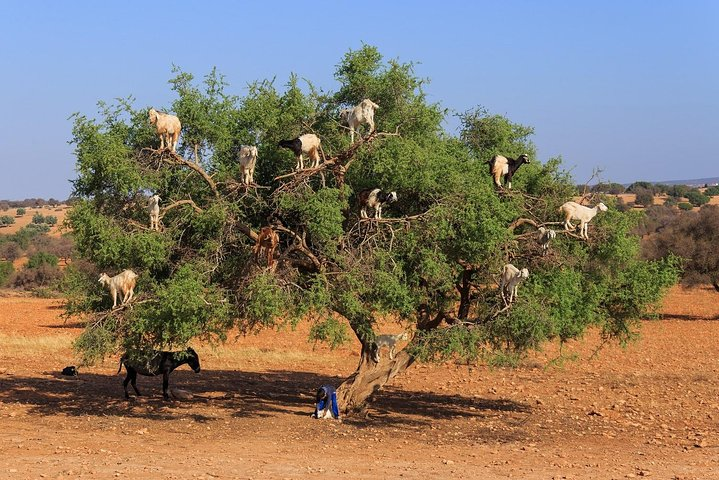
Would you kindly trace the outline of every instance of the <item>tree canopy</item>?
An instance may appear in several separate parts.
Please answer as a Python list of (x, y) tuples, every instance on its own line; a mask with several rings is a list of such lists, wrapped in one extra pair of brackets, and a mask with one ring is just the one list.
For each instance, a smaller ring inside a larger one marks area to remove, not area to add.
[[(588, 243), (561, 231), (545, 256), (536, 241), (536, 226), (559, 221), (558, 207), (576, 194), (570, 176), (562, 170), (560, 158), (538, 163), (531, 139), (532, 129), (476, 107), (459, 116), (463, 127), (457, 138), (441, 128), (447, 112), (440, 105), (429, 102), (412, 63), (384, 59), (374, 46), (348, 52), (336, 67), (337, 92), (324, 92), (293, 75), (281, 89), (271, 79), (251, 83), (245, 96), (229, 95), (227, 80), (214, 69), (198, 83), (192, 74), (176, 69), (170, 83), (178, 98), (166, 110), (177, 113), (184, 124), (177, 155), (158, 150), (159, 141), (147, 119), (148, 106), (135, 106), (132, 96), (110, 105), (101, 102), (98, 118), (75, 114), (73, 132), (78, 175), (73, 183), (76, 202), (68, 217), (79, 253), (90, 262), (74, 270), (66, 282), (69, 314), (89, 314), (88, 327), (75, 344), (90, 362), (118, 349), (180, 348), (195, 338), (220, 342), (232, 326), (246, 332), (310, 319), (314, 338), (336, 345), (355, 334), (364, 346), (358, 371), (340, 388), (339, 397), (344, 410), (360, 404), (376, 389), (416, 360), (475, 359), (494, 351), (516, 356), (555, 338), (564, 341), (581, 336), (588, 326), (598, 326), (607, 338), (630, 339), (638, 320), (656, 305), (664, 289), (676, 281), (676, 266), (672, 260), (643, 261), (639, 256), (639, 239), (630, 234), (642, 213), (610, 210), (593, 219)], [(415, 332), (408, 348), (377, 365), (370, 354), (379, 319), (396, 318)], [(95, 276), (101, 271), (116, 273), (128, 267), (140, 274), (133, 307), (112, 309)], [(339, 110), (358, 104), (365, 97), (377, 103), (376, 132), (367, 132), (351, 146), (347, 129), (339, 123)], [(486, 162), (492, 154), (529, 154), (533, 162), (522, 167), (513, 179), (514, 191), (499, 193), (493, 187)], [(278, 147), (278, 141), (313, 132), (322, 139), (322, 166), (295, 172), (293, 153)], [(359, 219), (356, 195), (366, 187), (398, 192), (399, 201), (386, 207), (383, 219)], [(497, 275), (508, 261), (531, 272), (512, 308), (505, 308), (496, 288)], [(260, 227), (271, 225), (280, 236), (277, 265), (271, 269), (251, 254)], [(259, 151), (254, 186), (242, 185), (236, 153), (242, 144), (256, 144)], [(163, 198), (160, 232), (149, 230), (147, 197), (155, 192)]]

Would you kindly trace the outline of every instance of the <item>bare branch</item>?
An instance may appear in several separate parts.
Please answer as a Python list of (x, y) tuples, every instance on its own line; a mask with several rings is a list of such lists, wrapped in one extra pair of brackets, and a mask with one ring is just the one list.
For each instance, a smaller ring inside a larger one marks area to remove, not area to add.
[(205, 181), (218, 199), (220, 196), (216, 183), (198, 163), (191, 162), (185, 159), (178, 154), (167, 149), (161, 150), (157, 150), (145, 147), (140, 151), (144, 153), (148, 152), (152, 158), (156, 158), (160, 161), (170, 165), (182, 165), (187, 167), (199, 174)]

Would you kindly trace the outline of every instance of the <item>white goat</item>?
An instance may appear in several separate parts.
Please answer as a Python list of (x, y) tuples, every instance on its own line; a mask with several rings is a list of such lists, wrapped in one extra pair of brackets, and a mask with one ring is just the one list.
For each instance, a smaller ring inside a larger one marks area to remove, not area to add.
[(529, 272), (527, 268), (524, 268), (520, 270), (511, 264), (506, 264), (503, 268), (501, 275), (500, 288), (501, 294), (504, 301), (507, 305), (511, 304), (517, 296), (518, 284), (529, 276)]
[(177, 116), (156, 111), (154, 108), (150, 108), (149, 113), (149, 119), (150, 123), (155, 125), (157, 133), (161, 141), (160, 149), (169, 148), (175, 153), (181, 129), (181, 124), (179, 119)]
[(150, 229), (152, 230), (159, 231), (159, 219), (160, 209), (159, 204), (161, 200), (159, 195), (155, 194), (149, 198), (148, 206), (149, 210), (150, 220)]
[(564, 203), (559, 209), (559, 212), (565, 214), (565, 218), (564, 225), (566, 230), (574, 230), (575, 227), (570, 220), (575, 219), (580, 221), (580, 237), (588, 240), (588, 223), (596, 216), (599, 211), (605, 212), (609, 209), (601, 202), (599, 204), (592, 208), (584, 206), (572, 201)]
[(101, 273), (98, 282), (109, 289), (113, 299), (113, 308), (117, 307), (117, 295), (119, 290), (123, 294), (123, 298), (121, 304), (125, 304), (133, 298), (134, 294), (134, 288), (136, 284), (137, 275), (131, 270), (128, 269), (113, 277), (109, 277), (106, 273)]
[(354, 142), (355, 131), (359, 131), (359, 126), (364, 123), (368, 125), (370, 134), (375, 130), (374, 117), (375, 109), (380, 108), (377, 104), (368, 99), (364, 99), (360, 104), (350, 109), (345, 109), (340, 112), (340, 118), (342, 123), (348, 125), (350, 129), (351, 141), (353, 144)]
[(254, 172), (258, 155), (258, 150), (256, 146), (252, 146), (242, 145), (239, 152), (239, 161), (243, 183), (248, 185), (254, 183)]
[(296, 170), (304, 169), (303, 153), (307, 154), (312, 161), (312, 168), (318, 168), (320, 161), (320, 156), (319, 151), (321, 142), (318, 136), (314, 134), (305, 134), (297, 138), (290, 140), (281, 140), (278, 145), (283, 148), (287, 148), (293, 151), (297, 159)]
[(548, 250), (550, 241), (556, 238), (556, 233), (554, 230), (543, 227), (539, 227), (538, 230), (539, 235), (538, 236), (538, 240), (541, 246), (544, 253)]

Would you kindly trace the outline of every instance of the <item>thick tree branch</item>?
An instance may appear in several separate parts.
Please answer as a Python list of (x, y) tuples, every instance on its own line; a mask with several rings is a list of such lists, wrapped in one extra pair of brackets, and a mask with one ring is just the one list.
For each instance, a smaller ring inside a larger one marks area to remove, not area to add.
[(171, 165), (182, 165), (187, 167), (199, 174), (205, 181), (213, 192), (216, 198), (219, 198), (220, 196), (216, 183), (198, 163), (191, 162), (185, 159), (178, 154), (167, 149), (161, 150), (157, 150), (145, 147), (140, 152), (149, 152), (151, 156), (156, 158), (165, 163)]

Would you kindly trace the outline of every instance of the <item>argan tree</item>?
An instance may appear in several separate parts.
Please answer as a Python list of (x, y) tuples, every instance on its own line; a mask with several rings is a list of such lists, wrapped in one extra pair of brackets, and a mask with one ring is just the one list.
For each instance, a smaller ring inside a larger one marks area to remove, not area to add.
[[(338, 389), (342, 410), (354, 409), (413, 362), (461, 358), (469, 361), (496, 352), (515, 358), (551, 339), (563, 341), (581, 336), (588, 326), (598, 326), (607, 338), (629, 339), (639, 318), (655, 305), (664, 289), (675, 281), (677, 271), (671, 261), (640, 261), (637, 239), (629, 234), (641, 214), (610, 211), (594, 219), (590, 243), (570, 233), (560, 235), (546, 256), (536, 243), (536, 227), (560, 220), (556, 209), (575, 192), (558, 159), (539, 164), (530, 140), (532, 130), (478, 108), (461, 115), (462, 131), (458, 138), (443, 131), (444, 109), (428, 101), (412, 64), (385, 60), (375, 48), (369, 46), (347, 53), (336, 68), (337, 92), (322, 92), (292, 76), (282, 90), (269, 80), (252, 83), (245, 97), (229, 96), (225, 79), (214, 70), (198, 85), (189, 73), (178, 71), (170, 83), (178, 98), (166, 109), (180, 114), (184, 128), (178, 155), (158, 150), (158, 141), (147, 121), (147, 107), (136, 108), (131, 97), (100, 108), (99, 119), (75, 115), (73, 134), (78, 171), (73, 194), (78, 200), (68, 217), (79, 253), (95, 267), (74, 270), (67, 281), (69, 313), (89, 315), (87, 328), (76, 344), (89, 362), (119, 348), (136, 350), (181, 347), (194, 338), (221, 341), (232, 326), (248, 331), (309, 319), (313, 338), (338, 345), (354, 334), (363, 345), (358, 368)], [(96, 281), (97, 271), (117, 272), (130, 267), (140, 275), (134, 305), (113, 310)], [(514, 178), (514, 192), (496, 193), (488, 176), (487, 154), (528, 152), (534, 160)], [(339, 110), (355, 104), (368, 97), (380, 106), (375, 116), (378, 128), (350, 145), (348, 130), (338, 123)], [(409, 346), (390, 359), (373, 355), (377, 323), (392, 318), (415, 330)], [(310, 132), (322, 138), (323, 161), (320, 167), (294, 171), (293, 153), (277, 147), (278, 141)], [(496, 274), (509, 261), (532, 272), (512, 307), (505, 307), (496, 288)], [(397, 192), (400, 200), (384, 209), (384, 219), (359, 219), (356, 197), (365, 187)], [(241, 144), (258, 144), (257, 185), (240, 184), (237, 150)], [(252, 254), (259, 229), (270, 225), (280, 238), (274, 268)], [(150, 231), (146, 203), (152, 192), (163, 197), (160, 232)]]

